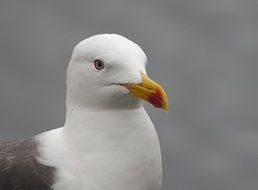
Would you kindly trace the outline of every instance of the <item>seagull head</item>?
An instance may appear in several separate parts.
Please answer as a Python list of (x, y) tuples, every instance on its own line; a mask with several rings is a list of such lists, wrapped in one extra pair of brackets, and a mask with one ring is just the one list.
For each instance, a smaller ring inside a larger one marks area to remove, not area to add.
[(126, 38), (120, 35), (114, 34), (101, 34), (93, 36), (82, 41), (75, 46), (67, 71), (67, 104), (72, 104), (75, 106), (86, 106), (90, 108), (135, 108), (142, 105), (142, 100), (147, 101), (157, 107), (168, 110), (168, 98), (162, 87), (147, 76), (146, 71), (147, 58), (144, 52), (137, 44)]

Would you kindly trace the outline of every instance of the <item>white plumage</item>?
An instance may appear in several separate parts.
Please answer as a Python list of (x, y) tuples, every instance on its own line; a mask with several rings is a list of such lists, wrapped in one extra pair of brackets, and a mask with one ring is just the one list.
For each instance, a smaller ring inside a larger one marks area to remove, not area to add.
[[(129, 90), (120, 84), (137, 84), (142, 82), (141, 74), (146, 74), (145, 66), (147, 61), (145, 54), (140, 47), (133, 42), (119, 35), (111, 34), (95, 35), (81, 42), (75, 47), (67, 72), (67, 91), (66, 104), (67, 108), (66, 119), (64, 127), (43, 133), (35, 137), (40, 143), (38, 162), (55, 168), (55, 181), (53, 185), (53, 190), (159, 190), (161, 185), (161, 177), (162, 173), (160, 147), (156, 131), (150, 119), (144, 109), (140, 99), (129, 95)], [(102, 60), (105, 64), (104, 70), (97, 70), (94, 66), (94, 59)]]

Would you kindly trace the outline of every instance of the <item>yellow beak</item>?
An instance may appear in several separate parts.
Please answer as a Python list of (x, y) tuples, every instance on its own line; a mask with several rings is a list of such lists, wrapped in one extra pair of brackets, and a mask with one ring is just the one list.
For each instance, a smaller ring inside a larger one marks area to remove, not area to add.
[(127, 88), (132, 96), (139, 98), (140, 98), (147, 101), (156, 107), (161, 108), (167, 111), (168, 111), (169, 107), (169, 103), (167, 94), (166, 93), (162, 87), (157, 83), (151, 79), (146, 75), (142, 73), (141, 72), (142, 79), (142, 83), (138, 84), (123, 84), (123, 86)]

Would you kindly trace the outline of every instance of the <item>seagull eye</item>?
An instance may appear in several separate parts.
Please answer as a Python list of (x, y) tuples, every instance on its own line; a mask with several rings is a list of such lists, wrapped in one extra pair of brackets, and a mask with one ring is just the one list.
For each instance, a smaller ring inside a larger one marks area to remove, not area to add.
[(97, 70), (101, 70), (104, 69), (104, 62), (98, 59), (94, 61), (94, 65)]

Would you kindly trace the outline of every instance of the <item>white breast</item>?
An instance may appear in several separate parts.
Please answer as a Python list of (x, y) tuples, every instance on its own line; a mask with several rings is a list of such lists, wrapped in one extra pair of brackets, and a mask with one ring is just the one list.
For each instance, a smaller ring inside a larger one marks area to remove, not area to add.
[(84, 114), (82, 110), (75, 111), (76, 123), (73, 120), (73, 116), (71, 116), (69, 124), (73, 123), (73, 126), (68, 126), (44, 133), (37, 137), (41, 144), (40, 155), (40, 161), (48, 165), (56, 167), (56, 180), (53, 189), (56, 190), (147, 190), (159, 190), (161, 185), (161, 160), (160, 149), (157, 135), (153, 125), (143, 108), (139, 109), (127, 111), (105, 112), (99, 113), (98, 117), (94, 117), (93, 113)]

